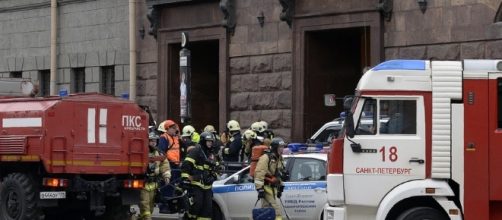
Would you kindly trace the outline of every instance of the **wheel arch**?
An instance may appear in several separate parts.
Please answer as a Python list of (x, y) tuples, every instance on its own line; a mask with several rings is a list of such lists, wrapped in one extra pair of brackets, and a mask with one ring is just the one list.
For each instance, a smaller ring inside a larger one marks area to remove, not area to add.
[(222, 198), (213, 196), (213, 207), (217, 207), (220, 211), (222, 215), (223, 219), (227, 219), (229, 215), (229, 213), (227, 207), (222, 205), (223, 203)]
[[(393, 188), (382, 200), (379, 205), (377, 213), (376, 220), (396, 219), (394, 218), (387, 218), (396, 213), (400, 213), (404, 207), (410, 208), (418, 205), (412, 203), (414, 202), (418, 204), (427, 204), (422, 206), (437, 208), (443, 211), (445, 211), (433, 197), (446, 197), (455, 196), (454, 192), (446, 181), (427, 179), (425, 180), (415, 180), (404, 183)], [(428, 193), (426, 189), (435, 189), (429, 191)]]
[(45, 172), (45, 170), (42, 164), (37, 162), (0, 162), (0, 180), (11, 173), (17, 173), (36, 174), (38, 177), (41, 173)]

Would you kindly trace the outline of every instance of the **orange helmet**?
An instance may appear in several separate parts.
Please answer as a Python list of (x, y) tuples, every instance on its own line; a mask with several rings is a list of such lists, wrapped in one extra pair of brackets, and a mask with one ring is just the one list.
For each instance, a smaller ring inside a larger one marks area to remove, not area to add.
[(175, 126), (175, 128), (178, 132), (179, 130), (179, 126), (172, 120), (167, 120), (163, 122), (164, 128), (167, 132), (167, 129), (173, 126)]

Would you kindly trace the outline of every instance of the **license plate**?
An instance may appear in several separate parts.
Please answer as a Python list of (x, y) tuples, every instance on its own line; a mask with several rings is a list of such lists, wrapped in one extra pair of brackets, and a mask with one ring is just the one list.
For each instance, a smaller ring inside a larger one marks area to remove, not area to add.
[(66, 197), (66, 192), (64, 191), (55, 191), (53, 192), (40, 192), (40, 199), (65, 199)]

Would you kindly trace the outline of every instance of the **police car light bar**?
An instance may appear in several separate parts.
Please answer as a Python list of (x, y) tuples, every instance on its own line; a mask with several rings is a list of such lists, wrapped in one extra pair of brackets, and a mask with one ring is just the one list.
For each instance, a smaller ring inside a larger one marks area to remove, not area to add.
[(322, 152), (323, 150), (323, 145), (319, 143), (317, 144), (296, 143), (295, 143), (291, 143), (287, 145), (290, 152), (291, 153), (298, 153), (317, 152)]

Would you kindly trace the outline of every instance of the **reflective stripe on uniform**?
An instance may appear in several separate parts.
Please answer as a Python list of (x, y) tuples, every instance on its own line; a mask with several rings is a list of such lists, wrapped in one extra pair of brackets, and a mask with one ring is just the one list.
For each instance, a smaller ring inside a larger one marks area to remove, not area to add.
[(148, 191), (152, 191), (156, 189), (158, 188), (156, 187), (158, 187), (156, 182), (149, 182), (145, 183), (144, 189)]
[(198, 186), (203, 189), (211, 189), (212, 185), (205, 185), (200, 182), (195, 181), (191, 181), (191, 184), (197, 186)]

